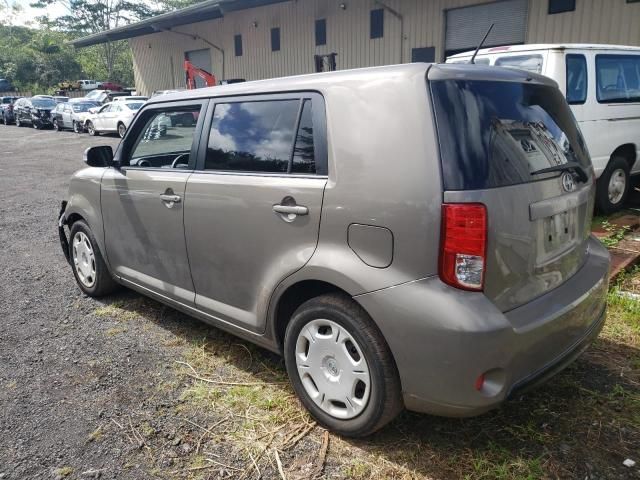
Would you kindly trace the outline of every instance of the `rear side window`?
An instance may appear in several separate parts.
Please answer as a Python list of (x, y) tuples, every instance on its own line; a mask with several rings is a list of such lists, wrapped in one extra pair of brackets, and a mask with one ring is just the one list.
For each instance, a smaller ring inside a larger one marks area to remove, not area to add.
[(508, 56), (497, 58), (495, 62), (495, 66), (510, 67), (541, 74), (543, 65), (543, 57), (540, 55), (520, 55), (518, 56)]
[(577, 162), (586, 167), (591, 165), (585, 144), (569, 107), (561, 92), (553, 86), (526, 83), (470, 80), (438, 80), (431, 83), (440, 149), (443, 179), (445, 190), (466, 190), (492, 188), (540, 180), (555, 174), (531, 175), (535, 171), (569, 162)]
[(596, 68), (597, 100), (601, 103), (617, 103), (640, 102), (640, 55), (596, 55)]
[(586, 59), (584, 55), (576, 54), (566, 54), (566, 97), (569, 104), (582, 104), (586, 102), (588, 79)]
[(314, 139), (314, 124), (313, 103), (311, 99), (292, 99), (263, 100), (222, 103), (216, 104), (212, 119), (205, 160), (205, 170), (212, 170), (254, 173), (284, 173), (311, 174), (318, 173), (316, 165), (316, 145)]

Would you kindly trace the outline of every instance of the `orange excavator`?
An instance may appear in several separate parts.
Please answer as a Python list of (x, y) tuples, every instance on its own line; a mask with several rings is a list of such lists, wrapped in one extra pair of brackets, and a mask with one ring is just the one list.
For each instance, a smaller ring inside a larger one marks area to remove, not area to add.
[(216, 77), (212, 74), (202, 69), (196, 67), (188, 60), (184, 60), (184, 68), (186, 76), (186, 89), (196, 89), (196, 76), (202, 79), (207, 87), (214, 86), (217, 84)]

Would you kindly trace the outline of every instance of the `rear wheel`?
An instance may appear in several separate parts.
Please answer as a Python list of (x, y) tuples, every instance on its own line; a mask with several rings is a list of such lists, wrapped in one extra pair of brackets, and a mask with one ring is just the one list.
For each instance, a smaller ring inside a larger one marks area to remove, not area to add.
[(398, 373), (390, 351), (381, 333), (364, 310), (349, 297), (339, 294), (327, 294), (307, 301), (297, 309), (286, 329), (284, 348), (286, 368), (294, 389), (304, 405), (320, 424), (345, 436), (360, 437), (371, 434), (395, 418), (403, 408)]
[(598, 209), (601, 213), (608, 214), (618, 211), (622, 208), (628, 196), (630, 188), (630, 168), (626, 159), (622, 157), (617, 157), (613, 156), (609, 163), (597, 182), (596, 200)]
[(118, 284), (112, 278), (107, 268), (97, 244), (96, 240), (87, 224), (83, 220), (78, 220), (71, 226), (69, 251), (72, 269), (77, 282), (81, 290), (88, 295), (94, 297), (99, 297), (112, 293), (118, 288)]

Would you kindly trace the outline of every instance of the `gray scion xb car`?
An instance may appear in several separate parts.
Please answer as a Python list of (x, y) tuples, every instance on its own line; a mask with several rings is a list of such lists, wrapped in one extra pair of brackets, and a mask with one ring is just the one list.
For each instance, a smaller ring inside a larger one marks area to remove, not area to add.
[(218, 86), (154, 97), (140, 110), (115, 153), (108, 147), (92, 147), (84, 153), (88, 167), (74, 174), (59, 219), (60, 239), (80, 288), (90, 296), (106, 295), (121, 284), (283, 355), (291, 382), (302, 403), (322, 425), (348, 436), (366, 436), (394, 418), (403, 409), (448, 416), (472, 416), (494, 408), (523, 389), (551, 376), (577, 357), (598, 334), (604, 322), (609, 262), (608, 251), (589, 234), (594, 200), (594, 174), (585, 143), (566, 102), (553, 81), (529, 72), (476, 65), (434, 65), (417, 63)]

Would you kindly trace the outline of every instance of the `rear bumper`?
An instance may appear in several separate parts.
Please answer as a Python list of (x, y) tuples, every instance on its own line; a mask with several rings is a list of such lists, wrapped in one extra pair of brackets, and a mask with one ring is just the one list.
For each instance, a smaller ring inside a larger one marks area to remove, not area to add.
[[(447, 416), (473, 416), (494, 408), (517, 392), (546, 380), (576, 359), (599, 333), (604, 321), (608, 284), (609, 254), (599, 241), (592, 237), (588, 243), (588, 253), (585, 263), (575, 275), (561, 286), (530, 302), (506, 313), (501, 312), (482, 293), (466, 292), (449, 287), (434, 277), (355, 297), (374, 319), (388, 342), (398, 366), (406, 408), (411, 410)], [(486, 373), (485, 387), (478, 391), (475, 387), (476, 378)]]

